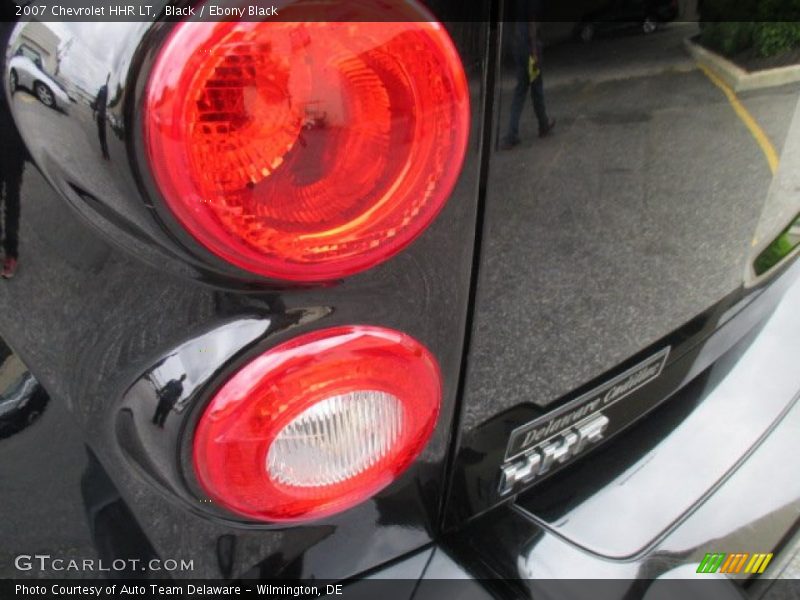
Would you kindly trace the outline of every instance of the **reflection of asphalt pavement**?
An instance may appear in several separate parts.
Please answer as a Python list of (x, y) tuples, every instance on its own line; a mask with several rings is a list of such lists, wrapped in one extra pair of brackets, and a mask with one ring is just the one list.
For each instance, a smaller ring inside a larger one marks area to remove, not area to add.
[[(0, 578), (25, 578), (37, 576), (38, 571), (18, 571), (14, 565), (15, 556), (40, 553), (79, 559), (97, 557), (90, 538), (79, 485), (85, 464), (74, 460), (75, 456), (85, 456), (79, 430), (61, 402), (51, 402), (40, 419), (25, 430), (2, 441), (3, 467), (0, 477), (3, 482), (3, 499), (9, 504), (3, 507), (3, 518), (0, 523)], [(72, 578), (93, 576), (73, 570), (69, 571), (50, 572), (49, 576)], [(44, 466), (47, 472), (31, 471), (30, 465)], [(18, 510), (25, 517), (18, 520), (14, 518)], [(31, 489), (36, 489), (36, 496), (31, 496)]]
[[(681, 41), (692, 33), (692, 25), (675, 25), (660, 33), (613, 38), (586, 44), (570, 43), (546, 49), (543, 66), (548, 110), (559, 121), (554, 136), (539, 140), (529, 100), (522, 120), (520, 148), (494, 154), (488, 189), (485, 233), (466, 415), (467, 425), (478, 424), (500, 409), (528, 402), (548, 403), (613, 367), (688, 321), (741, 285), (747, 252), (772, 179), (764, 154), (723, 93), (690, 63)], [(797, 104), (798, 85), (743, 94), (740, 98), (780, 153)], [(505, 132), (514, 80), (503, 78), (499, 136)]]
[[(49, 144), (46, 149), (48, 155), (46, 159), (50, 164), (57, 164), (63, 171), (63, 178), (68, 181), (79, 182), (94, 196), (112, 202), (121, 195), (105, 168), (98, 139), (96, 122), (89, 107), (76, 103), (71, 103), (64, 112), (45, 108), (31, 93), (21, 90), (14, 94), (13, 101), (18, 119), (24, 122), (23, 132), (30, 139), (37, 140), (47, 139), (52, 136), (52, 131), (59, 131), (69, 143)], [(114, 202), (114, 209), (130, 218), (134, 218), (123, 202)], [(86, 159), (94, 157), (100, 167), (88, 173), (84, 165)]]

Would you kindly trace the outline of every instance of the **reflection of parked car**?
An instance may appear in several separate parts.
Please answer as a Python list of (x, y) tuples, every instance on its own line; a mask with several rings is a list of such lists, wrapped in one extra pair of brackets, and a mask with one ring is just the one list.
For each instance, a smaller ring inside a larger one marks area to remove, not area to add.
[(30, 372), (27, 371), (5, 390), (0, 391), (0, 438), (7, 437), (23, 429), (37, 419), (44, 409), (49, 399), (47, 394)]
[(677, 0), (611, 0), (602, 8), (586, 15), (576, 26), (576, 35), (585, 42), (589, 42), (598, 35), (638, 29), (647, 34), (655, 32), (659, 24), (674, 20), (678, 14), (678, 5)]
[(62, 87), (44, 71), (41, 55), (34, 49), (23, 43), (11, 59), (9, 65), (9, 82), (12, 93), (21, 88), (31, 91), (41, 103), (51, 108), (65, 108), (69, 101), (69, 97)]

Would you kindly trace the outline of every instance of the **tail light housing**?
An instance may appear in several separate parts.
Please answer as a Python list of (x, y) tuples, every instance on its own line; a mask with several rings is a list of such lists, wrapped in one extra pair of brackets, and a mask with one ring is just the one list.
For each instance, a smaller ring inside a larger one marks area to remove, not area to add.
[(437, 361), (423, 345), (401, 332), (376, 327), (357, 326), (327, 329), (303, 335), (265, 352), (232, 376), (219, 390), (204, 411), (196, 428), (193, 443), (193, 462), (198, 481), (209, 497), (233, 512), (251, 519), (279, 522), (314, 519), (344, 510), (377, 493), (405, 470), (420, 453), (434, 430), (441, 401), (441, 378)]
[[(175, 25), (152, 68), (145, 96), (144, 136), (146, 152), (157, 188), (179, 223), (206, 249), (236, 266), (265, 277), (295, 281), (324, 281), (351, 275), (385, 261), (411, 243), (436, 217), (451, 193), (461, 169), (469, 130), (468, 89), (460, 58), (444, 28), (413, 0), (383, 4), (369, 0), (341, 0), (322, 4), (298, 0), (281, 8), (281, 21), (247, 22), (186, 22)], [(328, 22), (315, 21), (324, 9)]]

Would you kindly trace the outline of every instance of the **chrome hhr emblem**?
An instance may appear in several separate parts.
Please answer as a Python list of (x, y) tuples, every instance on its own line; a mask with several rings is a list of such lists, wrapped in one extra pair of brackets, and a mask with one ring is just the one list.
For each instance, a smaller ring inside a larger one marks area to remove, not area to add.
[(639, 364), (551, 413), (515, 429), (511, 434), (506, 451), (505, 461), (501, 468), (499, 494), (503, 496), (549, 472), (554, 466), (566, 463), (602, 440), (611, 420), (602, 411), (621, 400), (659, 376), (666, 362), (671, 348), (667, 347)]
[(597, 414), (527, 452), (521, 457), (504, 465), (501, 471), (501, 478), (499, 491), (501, 495), (506, 495), (511, 492), (519, 485), (523, 485), (531, 482), (539, 476), (545, 474), (556, 464), (562, 464), (575, 457), (584, 451), (587, 447), (600, 441), (609, 423), (609, 419), (605, 415)]

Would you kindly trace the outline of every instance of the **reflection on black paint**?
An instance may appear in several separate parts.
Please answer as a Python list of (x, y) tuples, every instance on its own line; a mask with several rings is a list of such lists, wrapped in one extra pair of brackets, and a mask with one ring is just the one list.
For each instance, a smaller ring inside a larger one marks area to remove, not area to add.
[(503, 141), (503, 147), (509, 149), (520, 144), (519, 127), (527, 94), (529, 90), (538, 125), (539, 136), (544, 137), (552, 131), (556, 122), (548, 116), (545, 101), (542, 67), (542, 45), (539, 34), (539, 29), (542, 10), (541, 2), (533, 0), (517, 0), (511, 5), (517, 22), (513, 23), (513, 50), (516, 85), (514, 90), (507, 133)]
[(178, 400), (182, 397), (184, 389), (183, 382), (186, 378), (185, 372), (177, 379), (173, 379), (169, 381), (162, 387), (158, 391), (158, 402), (156, 410), (152, 419), (152, 423), (162, 428), (168, 415)]
[(105, 160), (109, 160), (109, 154), (107, 142), (106, 122), (107, 118), (108, 90), (108, 83), (110, 76), (106, 79), (106, 83), (99, 88), (97, 95), (91, 105), (97, 128), (100, 147), (102, 155)]
[(14, 352), (0, 339), (0, 439), (6, 438), (20, 432), (35, 422), (44, 411), (49, 401), (48, 394)]
[(220, 572), (225, 579), (230, 579), (235, 562), (236, 550), (236, 537), (230, 534), (227, 534), (217, 537), (217, 559)]
[(18, 267), (19, 249), (20, 190), (25, 159), (25, 155), (22, 143), (16, 128), (8, 113), (0, 107), (0, 165), (0, 204), (3, 208), (0, 212), (0, 235), (2, 235), (3, 249), (2, 278), (8, 279), (14, 276)]
[(97, 554), (105, 565), (125, 565), (120, 569), (114, 568), (105, 572), (104, 577), (111, 579), (146, 579), (157, 576), (159, 572), (146, 569), (143, 565), (149, 565), (151, 560), (157, 558), (157, 554), (136, 521), (130, 509), (122, 499), (117, 489), (96, 457), (87, 447), (88, 462), (80, 482), (81, 494), (87, 519)]

